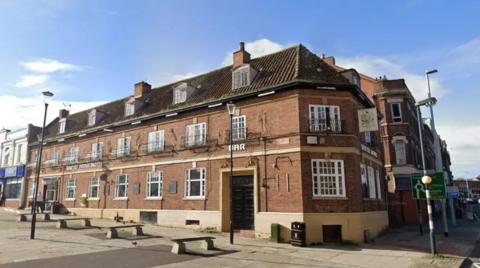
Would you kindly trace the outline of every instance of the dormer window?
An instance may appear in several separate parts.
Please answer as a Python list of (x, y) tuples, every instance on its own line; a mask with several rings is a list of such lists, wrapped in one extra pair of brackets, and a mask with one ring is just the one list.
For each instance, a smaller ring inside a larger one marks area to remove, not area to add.
[(65, 132), (66, 126), (66, 119), (64, 118), (62, 119), (60, 119), (59, 122), (58, 130), (59, 134), (63, 134)]
[(194, 92), (196, 88), (189, 84), (185, 82), (180, 83), (180, 84), (173, 88), (173, 104), (177, 104), (186, 102), (189, 97)]
[(352, 77), (352, 80), (355, 85), (360, 86), (360, 82), (359, 77), (354, 74)]
[(254, 69), (249, 66), (251, 65), (244, 65), (246, 66), (242, 66), (232, 72), (232, 89), (236, 89), (250, 85), (256, 73)]
[(134, 114), (135, 112), (135, 101), (133, 100), (129, 100), (129, 101), (125, 103), (125, 116), (130, 116)]
[(174, 90), (174, 104), (177, 104), (182, 103), (186, 101), (187, 93), (187, 91), (185, 87), (181, 87), (183, 88), (178, 88)]
[(96, 110), (93, 110), (89, 113), (88, 118), (88, 126), (92, 126), (95, 125), (96, 121)]

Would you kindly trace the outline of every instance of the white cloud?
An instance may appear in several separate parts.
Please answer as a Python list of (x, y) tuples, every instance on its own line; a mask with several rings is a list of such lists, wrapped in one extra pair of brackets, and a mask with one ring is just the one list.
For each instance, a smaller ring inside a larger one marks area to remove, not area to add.
[(454, 163), (454, 168), (453, 172), (455, 177), (475, 177), (480, 174), (480, 159), (479, 155), (480, 147), (480, 141), (478, 137), (480, 133), (480, 125), (444, 125), (442, 126), (437, 126), (438, 131), (441, 135), (442, 139), (445, 139), (447, 143), (447, 147), (450, 152), (453, 165)]
[[(363, 56), (359, 57), (354, 57), (350, 58), (344, 57), (340, 57), (336, 58), (336, 62), (340, 66), (348, 68), (355, 68), (358, 72), (363, 73), (372, 77), (376, 77), (385, 75), (390, 79), (404, 78), (407, 85), (414, 96), (418, 100), (426, 98), (428, 91), (425, 76), (409, 72), (405, 68), (405, 67), (388, 59), (375, 56)], [(447, 91), (444, 85), (437, 79), (433, 77), (430, 77), (430, 82), (432, 95), (438, 98), (442, 97)]]
[(19, 64), (29, 71), (31, 71), (39, 73), (50, 73), (62, 71), (81, 71), (83, 68), (79, 66), (73, 64), (65, 63), (55, 60), (51, 59), (44, 58), (36, 60), (27, 62), (20, 62)]
[[(0, 127), (4, 127), (12, 130), (25, 127), (30, 123), (39, 126), (43, 123), (43, 118), (44, 106), (42, 98), (25, 97), (7, 96), (0, 96), (0, 115), (0, 120), (1, 124)], [(58, 116), (58, 111), (64, 108), (63, 103), (71, 104), (71, 113), (80, 111), (103, 104), (103, 101), (85, 102), (75, 102), (56, 100), (50, 103), (48, 110), (47, 124), (49, 122)]]
[(42, 84), (49, 80), (50, 77), (47, 75), (23, 75), (20, 77), (20, 81), (18, 81), (15, 85), (16, 87), (21, 88), (26, 88)]
[[(250, 42), (246, 42), (245, 45), (245, 50), (249, 52), (250, 53), (252, 58), (258, 57), (272, 53), (276, 52), (285, 48), (286, 46), (279, 43), (277, 43), (265, 38), (263, 38)], [(232, 53), (235, 51), (231, 51), (226, 54), (226, 55), (221, 65), (226, 66), (232, 64), (233, 60), (233, 58)]]

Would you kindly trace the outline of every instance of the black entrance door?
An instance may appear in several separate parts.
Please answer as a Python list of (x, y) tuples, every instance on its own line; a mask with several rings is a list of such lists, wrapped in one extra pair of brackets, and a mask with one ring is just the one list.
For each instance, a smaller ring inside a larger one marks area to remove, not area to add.
[(233, 219), (234, 229), (254, 229), (254, 217), (253, 184), (253, 176), (233, 176)]

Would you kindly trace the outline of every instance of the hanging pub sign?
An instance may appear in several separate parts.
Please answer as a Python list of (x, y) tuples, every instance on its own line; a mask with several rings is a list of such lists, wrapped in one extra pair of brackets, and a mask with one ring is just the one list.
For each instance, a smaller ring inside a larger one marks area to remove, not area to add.
[(378, 131), (378, 121), (377, 112), (376, 108), (370, 108), (368, 109), (364, 109), (358, 110), (359, 131), (360, 132)]

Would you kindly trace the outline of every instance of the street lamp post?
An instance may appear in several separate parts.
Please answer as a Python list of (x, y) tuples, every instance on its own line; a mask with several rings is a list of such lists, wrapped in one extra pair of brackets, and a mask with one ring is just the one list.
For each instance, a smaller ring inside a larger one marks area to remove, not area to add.
[(42, 155), (44, 138), (44, 133), (46, 121), (48, 105), (48, 98), (52, 97), (53, 95), (54, 94), (48, 91), (44, 91), (46, 92), (42, 92), (42, 94), (44, 98), (44, 115), (42, 128), (40, 141), (39, 146), (38, 155), (36, 164), (35, 187), (33, 197), (33, 211), (32, 215), (31, 228), (30, 239), (35, 239), (36, 214), (37, 202), (38, 189), (41, 164)]
[(228, 112), (230, 116), (230, 138), (229, 136), (230, 144), (230, 148), (229, 146), (230, 154), (230, 165), (229, 188), (230, 192), (229, 196), (230, 204), (230, 217), (229, 215), (230, 221), (230, 244), (234, 244), (233, 215), (233, 208), (234, 210), (233, 201), (233, 145), (233, 117), (235, 112), (236, 106), (231, 102), (226, 104), (228, 105), (227, 106)]
[[(439, 172), (443, 172), (442, 156), (440, 146), (440, 141), (436, 131), (435, 124), (433, 109), (433, 106), (429, 106), (431, 121), (431, 127), (434, 134), (434, 140), (435, 164), (435, 170)], [(444, 229), (444, 236), (448, 238), (448, 224), (446, 212), (446, 200), (442, 198), (441, 202), (442, 210), (442, 214)], [(429, 75), (439, 72), (436, 68), (425, 72), (427, 84), (428, 92), (428, 98), (431, 98), (431, 91)], [(455, 221), (453, 216), (452, 221)], [(453, 208), (453, 203), (451, 203), (451, 204)], [(452, 217), (453, 215), (453, 209), (452, 211)]]
[(428, 99), (418, 102), (416, 105), (418, 121), (419, 134), (421, 150), (423, 172), (422, 183), (424, 183), (426, 187), (426, 198), (429, 224), (430, 246), (432, 255), (436, 255), (437, 253), (435, 236), (434, 231), (434, 224), (432, 215), (431, 198), (430, 189), (430, 185), (433, 179), (427, 175), (427, 169), (425, 161), (425, 154), (424, 149), (422, 127), (420, 109), (421, 106), (433, 106), (436, 102), (436, 98), (429, 97)]

